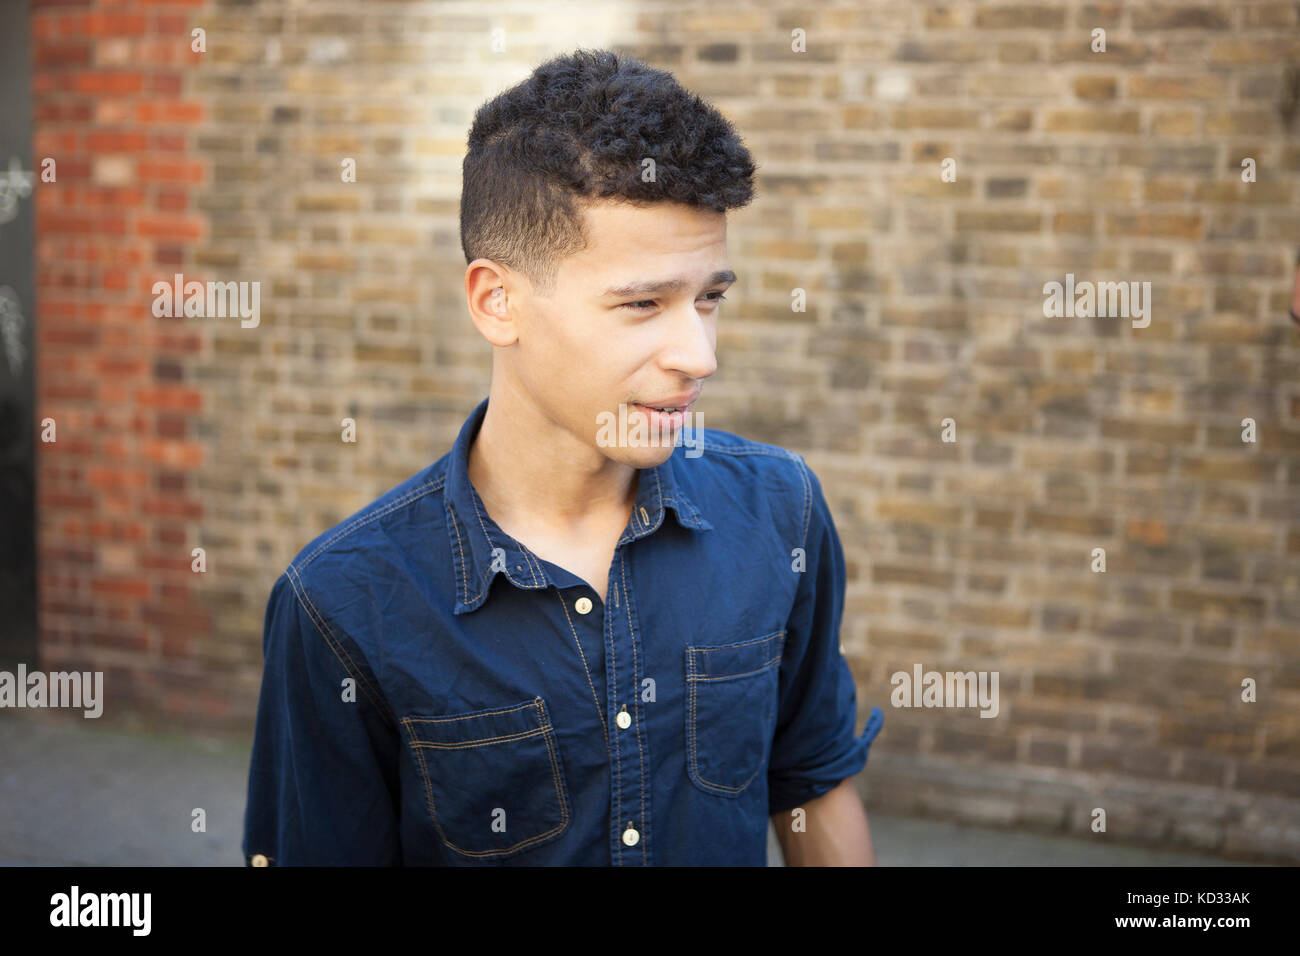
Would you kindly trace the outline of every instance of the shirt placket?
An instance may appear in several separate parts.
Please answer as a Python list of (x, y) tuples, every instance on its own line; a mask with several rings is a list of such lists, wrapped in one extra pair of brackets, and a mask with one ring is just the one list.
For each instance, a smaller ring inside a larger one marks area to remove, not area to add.
[[(641, 686), (645, 675), (645, 657), (637, 624), (635, 593), (628, 585), (627, 547), (635, 536), (625, 535), (617, 545), (611, 565), (604, 616), (606, 676), (611, 733), (610, 744), (611, 776), (611, 854), (614, 865), (648, 865), (650, 860), (650, 816), (649, 741), (645, 726), (646, 708), (641, 699)], [(639, 507), (643, 531), (649, 523), (644, 507)]]

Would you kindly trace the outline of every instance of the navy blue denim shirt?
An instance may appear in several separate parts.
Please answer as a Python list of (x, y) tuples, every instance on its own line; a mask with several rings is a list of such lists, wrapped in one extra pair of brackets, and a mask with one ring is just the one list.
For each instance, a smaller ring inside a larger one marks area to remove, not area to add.
[(468, 451), (489, 403), (484, 399), (466, 421), (449, 453), (304, 547), (274, 584), (265, 615), (263, 675), (249, 779), (243, 850), (248, 865), (765, 865), (768, 816), (800, 806), (861, 771), (884, 714), (874, 707), (859, 737), (854, 683), (838, 641), (845, 586), (845, 558), (818, 480), (798, 454), (713, 429), (693, 428), (662, 465), (639, 471), (635, 506), (614, 553), (605, 602), (582, 578), (534, 554), (495, 525), (467, 476)]

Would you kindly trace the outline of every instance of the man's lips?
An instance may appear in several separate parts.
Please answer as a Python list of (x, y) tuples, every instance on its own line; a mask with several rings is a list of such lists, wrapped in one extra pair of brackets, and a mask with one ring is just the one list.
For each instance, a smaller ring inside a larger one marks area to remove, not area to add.
[(642, 402), (636, 404), (655, 409), (674, 408), (682, 410), (694, 402), (701, 392), (697, 391), (689, 393), (683, 393), (665, 398)]

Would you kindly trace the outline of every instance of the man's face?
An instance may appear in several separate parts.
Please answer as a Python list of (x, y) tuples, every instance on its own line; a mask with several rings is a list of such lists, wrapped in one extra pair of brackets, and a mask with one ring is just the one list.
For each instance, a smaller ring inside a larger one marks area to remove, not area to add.
[(703, 381), (717, 370), (715, 355), (720, 296), (733, 281), (726, 256), (726, 215), (665, 202), (643, 207), (603, 200), (585, 207), (589, 247), (559, 263), (554, 293), (543, 298), (524, 283), (523, 296), (512, 292), (511, 311), (517, 315), (518, 341), (511, 351), (512, 372), (543, 414), (607, 457), (636, 468), (652, 467), (668, 459), (681, 426), (699, 426), (693, 406), (674, 416), (651, 413), (642, 406), (684, 405), (699, 393)]

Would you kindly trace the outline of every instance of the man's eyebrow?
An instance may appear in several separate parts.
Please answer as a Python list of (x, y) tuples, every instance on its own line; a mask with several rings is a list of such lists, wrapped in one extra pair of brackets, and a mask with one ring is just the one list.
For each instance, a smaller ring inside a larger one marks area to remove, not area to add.
[[(670, 280), (654, 280), (609, 288), (603, 293), (603, 297), (625, 297), (645, 295), (661, 292), (677, 292), (689, 284), (683, 279), (672, 279)], [(714, 285), (726, 283), (733, 283), (737, 280), (735, 273), (730, 270), (724, 270), (713, 273), (706, 285)]]

